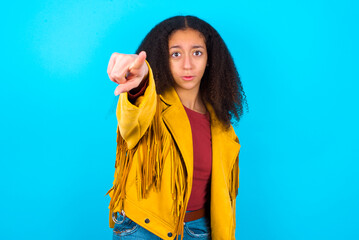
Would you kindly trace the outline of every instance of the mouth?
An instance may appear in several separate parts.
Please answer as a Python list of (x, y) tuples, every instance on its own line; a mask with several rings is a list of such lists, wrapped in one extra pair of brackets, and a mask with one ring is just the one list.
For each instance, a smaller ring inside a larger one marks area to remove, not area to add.
[(182, 76), (182, 79), (186, 81), (188, 81), (193, 80), (194, 76)]

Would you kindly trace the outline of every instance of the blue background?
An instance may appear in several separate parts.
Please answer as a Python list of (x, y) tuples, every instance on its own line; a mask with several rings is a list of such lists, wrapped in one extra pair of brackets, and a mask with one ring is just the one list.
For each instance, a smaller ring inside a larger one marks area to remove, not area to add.
[(358, 1), (308, 0), (286, 0), (192, 1), (112, 1), (98, 0), (93, 1), (8, 1), (2, 4), (0, 12), (1, 32), (0, 97), (1, 111), (0, 156), (1, 160), (0, 179), (0, 239), (111, 239), (112, 232), (108, 227), (108, 209), (109, 197), (104, 195), (111, 186), (113, 180), (116, 140), (115, 98), (113, 94), (116, 85), (108, 79), (106, 71), (108, 61), (112, 52), (133, 53), (145, 35), (155, 24), (173, 15), (190, 14), (199, 16), (214, 26), (225, 40), (236, 62), (248, 98), (249, 112), (234, 126), (242, 144), (240, 159), (241, 174), (237, 211), (236, 237), (242, 240), (359, 239), (359, 214), (358, 93), (359, 67)]

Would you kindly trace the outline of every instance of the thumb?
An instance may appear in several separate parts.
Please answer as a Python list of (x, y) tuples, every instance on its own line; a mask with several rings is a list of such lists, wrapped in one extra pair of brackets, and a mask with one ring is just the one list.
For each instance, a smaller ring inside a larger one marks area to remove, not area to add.
[(138, 85), (139, 84), (134, 81), (129, 81), (123, 84), (120, 84), (116, 87), (115, 92), (114, 92), (116, 96), (119, 95), (124, 92), (128, 92), (132, 89), (138, 86)]

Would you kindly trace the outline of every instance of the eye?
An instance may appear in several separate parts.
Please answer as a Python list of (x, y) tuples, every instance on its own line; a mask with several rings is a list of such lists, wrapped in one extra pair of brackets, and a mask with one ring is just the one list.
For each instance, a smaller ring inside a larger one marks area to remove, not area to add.
[(173, 52), (172, 54), (171, 52), (171, 57), (176, 58), (181, 56), (182, 55), (178, 52)]
[(202, 52), (200, 51), (196, 51), (192, 54), (195, 56), (201, 56), (202, 54)]

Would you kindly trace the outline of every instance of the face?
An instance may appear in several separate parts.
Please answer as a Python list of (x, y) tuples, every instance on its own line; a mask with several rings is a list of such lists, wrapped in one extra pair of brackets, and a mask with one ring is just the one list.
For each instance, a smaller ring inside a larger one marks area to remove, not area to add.
[(198, 93), (201, 80), (205, 70), (208, 56), (204, 37), (201, 33), (196, 30), (192, 29), (188, 29), (184, 30), (178, 30), (171, 34), (168, 41), (169, 45), (169, 57), (170, 69), (175, 82), (175, 87), (176, 91), (192, 91), (196, 94)]

